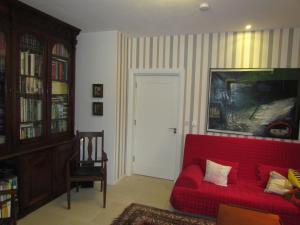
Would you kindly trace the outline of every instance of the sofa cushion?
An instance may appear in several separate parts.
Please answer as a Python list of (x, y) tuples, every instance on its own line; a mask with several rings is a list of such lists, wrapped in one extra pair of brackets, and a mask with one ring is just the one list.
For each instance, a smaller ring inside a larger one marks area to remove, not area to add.
[(258, 176), (260, 183), (261, 187), (265, 188), (267, 184), (269, 179), (270, 173), (272, 171), (274, 171), (282, 175), (283, 176), (287, 177), (288, 175), (288, 168), (277, 167), (275, 166), (268, 165), (262, 164), (258, 164)]
[(175, 186), (180, 186), (188, 188), (192, 188), (196, 189), (199, 188), (203, 180), (204, 175), (202, 170), (200, 166), (196, 164), (191, 164), (182, 171), (176, 182)]
[(231, 167), (229, 166), (225, 166), (214, 162), (210, 160), (207, 160), (206, 165), (206, 170), (204, 180), (208, 182), (214, 183), (214, 184), (222, 186), (227, 186), (228, 175), (231, 169)]
[(266, 187), (265, 192), (269, 193), (273, 193), (281, 195), (286, 194), (284, 193), (288, 192), (293, 189), (293, 186), (289, 180), (285, 177), (278, 173), (274, 171), (271, 171), (270, 173), (270, 177)]
[[(228, 184), (233, 184), (237, 183), (238, 176), (238, 172), (239, 164), (238, 162), (232, 162), (224, 160), (212, 158), (211, 158), (207, 160), (210, 160), (219, 164), (225, 165), (226, 166), (230, 166), (231, 168), (231, 169), (228, 176)], [(206, 170), (206, 163), (207, 159), (201, 159), (200, 162), (201, 167), (205, 174)]]

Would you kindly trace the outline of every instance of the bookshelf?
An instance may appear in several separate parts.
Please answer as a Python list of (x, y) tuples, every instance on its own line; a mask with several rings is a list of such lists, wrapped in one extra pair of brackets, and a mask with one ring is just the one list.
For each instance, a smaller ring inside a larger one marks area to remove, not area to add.
[(20, 41), (20, 73), (19, 77), (20, 109), (20, 140), (30, 139), (42, 136), (43, 124), (43, 85), (44, 81), (43, 72), (43, 53), (44, 49), (39, 40), (33, 35), (26, 33), (21, 36)]
[[(0, 167), (8, 161), (12, 160), (18, 179), (18, 216), (22, 217), (62, 194), (66, 191), (66, 179), (65, 166), (68, 159), (74, 152), (73, 146), (74, 132), (74, 98), (75, 56), (77, 40), (79, 29), (44, 13), (17, 0), (0, 1)], [(0, 190), (0, 195), (4, 192)]]
[(68, 130), (69, 104), (69, 63), (70, 59), (69, 57), (69, 53), (66, 47), (62, 43), (58, 43), (53, 46), (52, 50), (51, 65), (51, 80), (52, 78), (51, 85), (51, 133), (53, 134), (65, 132)]
[(4, 144), (5, 142), (5, 84), (6, 66), (6, 43), (5, 36), (3, 32), (0, 32), (0, 144)]

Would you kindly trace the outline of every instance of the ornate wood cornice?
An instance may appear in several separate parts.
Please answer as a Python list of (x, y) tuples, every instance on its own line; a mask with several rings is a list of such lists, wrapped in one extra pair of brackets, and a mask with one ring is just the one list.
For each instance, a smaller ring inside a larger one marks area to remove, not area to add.
[(52, 36), (59, 37), (68, 41), (73, 41), (79, 33), (80, 29), (65, 23), (53, 17), (48, 15), (21, 2), (16, 1), (11, 4), (12, 22), (14, 27), (18, 27), (21, 26), (35, 28), (47, 34)]

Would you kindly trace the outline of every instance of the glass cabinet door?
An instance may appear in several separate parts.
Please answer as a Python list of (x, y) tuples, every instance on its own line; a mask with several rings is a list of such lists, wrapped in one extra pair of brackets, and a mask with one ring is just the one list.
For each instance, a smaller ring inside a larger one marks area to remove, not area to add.
[(69, 109), (69, 62), (70, 64), (69, 52), (63, 44), (55, 44), (52, 49), (51, 66), (51, 80), (52, 78), (51, 85), (51, 133), (54, 134), (68, 131)]
[(19, 73), (20, 111), (20, 140), (23, 140), (42, 136), (43, 126), (43, 97), (44, 93), (43, 88), (44, 81), (43, 66), (43, 61), (44, 49), (40, 41), (34, 36), (30, 34), (24, 34), (20, 40), (20, 68)]
[(4, 144), (5, 142), (5, 85), (6, 67), (6, 43), (5, 36), (3, 32), (0, 32), (0, 144)]

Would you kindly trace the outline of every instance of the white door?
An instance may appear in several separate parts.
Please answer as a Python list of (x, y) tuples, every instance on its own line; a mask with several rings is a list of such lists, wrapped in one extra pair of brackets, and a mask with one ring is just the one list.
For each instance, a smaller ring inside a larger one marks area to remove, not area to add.
[(161, 76), (149, 75), (141, 76), (136, 76), (135, 97), (135, 108), (134, 113), (135, 127), (134, 131), (133, 168), (133, 173), (143, 175), (167, 179), (171, 180), (175, 179), (175, 172), (177, 149), (177, 138), (179, 137), (177, 134), (179, 102), (179, 78), (176, 76), (169, 76), (163, 75)]

